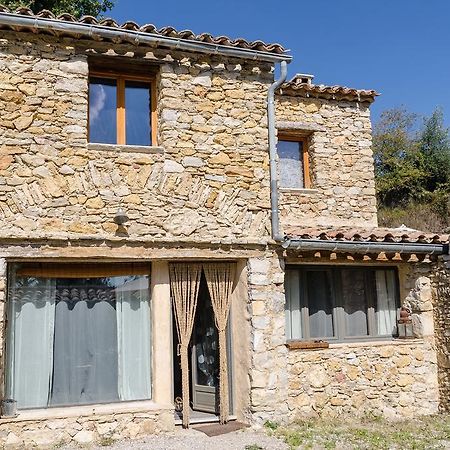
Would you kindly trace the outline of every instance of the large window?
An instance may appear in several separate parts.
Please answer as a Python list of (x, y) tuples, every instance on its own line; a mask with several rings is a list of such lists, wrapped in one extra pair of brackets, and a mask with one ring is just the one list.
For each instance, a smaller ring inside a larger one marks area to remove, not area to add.
[(104, 74), (93, 72), (89, 79), (89, 143), (99, 143), (147, 146), (156, 145), (156, 125), (154, 88), (151, 80), (140, 77)]
[(279, 184), (281, 188), (290, 189), (310, 188), (309, 160), (307, 150), (307, 140), (288, 136), (280, 135), (277, 146), (279, 166)]
[(102, 403), (130, 400), (149, 399), (151, 394), (150, 343), (149, 266), (129, 264), (93, 265), (14, 264), (10, 268), (8, 298), (9, 302), (7, 356), (8, 360), (7, 383), (7, 396), (16, 400), (19, 408), (39, 408), (51, 406)]
[(314, 340), (319, 339), (339, 341), (371, 337), (391, 337), (396, 334), (396, 326), (398, 302), (397, 283), (397, 275), (394, 269), (344, 267), (306, 266), (289, 266), (286, 271), (285, 289), (286, 293), (286, 322), (288, 339), (297, 339)]

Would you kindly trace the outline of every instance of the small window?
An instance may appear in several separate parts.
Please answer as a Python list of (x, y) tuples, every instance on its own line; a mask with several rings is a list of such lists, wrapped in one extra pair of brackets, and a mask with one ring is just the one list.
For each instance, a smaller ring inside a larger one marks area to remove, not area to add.
[(379, 337), (392, 337), (398, 332), (396, 327), (398, 304), (397, 275), (394, 269), (365, 268), (316, 266), (314, 267), (289, 267), (286, 272), (285, 290), (286, 294), (286, 322), (288, 339), (303, 339), (308, 340), (319, 339), (340, 341)]
[(279, 162), (279, 184), (281, 188), (290, 189), (310, 188), (309, 163), (307, 148), (307, 143), (306, 139), (293, 138), (281, 135), (278, 141), (277, 147)]
[(151, 399), (151, 344), (149, 283), (150, 279), (150, 267), (146, 264), (41, 264), (26, 263), (12, 265), (9, 270), (6, 395), (16, 400), (19, 409)]
[(89, 80), (89, 142), (96, 143), (144, 146), (156, 145), (156, 118), (155, 114), (154, 85), (151, 80), (139, 77), (115, 76), (109, 74), (91, 73)]

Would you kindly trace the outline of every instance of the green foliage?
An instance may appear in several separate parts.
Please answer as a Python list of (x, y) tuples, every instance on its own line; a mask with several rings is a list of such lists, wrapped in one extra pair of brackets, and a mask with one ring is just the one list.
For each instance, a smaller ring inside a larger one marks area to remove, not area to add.
[(0, 2), (13, 11), (20, 7), (26, 7), (31, 9), (35, 13), (45, 9), (49, 10), (56, 15), (63, 13), (68, 13), (78, 18), (84, 15), (90, 15), (96, 17), (112, 9), (115, 3), (115, 0), (3, 0)]
[(430, 227), (428, 222), (425, 229), (432, 231), (442, 231), (441, 227), (449, 226), (450, 200), (450, 147), (449, 130), (443, 126), (443, 112), (437, 108), (430, 117), (424, 119), (420, 126), (418, 116), (403, 109), (395, 109), (383, 112), (379, 122), (374, 129), (374, 152), (376, 181), (381, 223), (390, 226), (397, 226), (403, 223), (414, 228), (410, 218), (399, 223), (388, 223), (382, 219), (384, 215), (390, 218), (389, 222), (396, 216), (402, 216), (398, 210), (415, 209), (417, 213), (422, 208), (432, 213), (432, 220), (436, 226)]
[(277, 429), (279, 425), (275, 422), (268, 420), (264, 423), (265, 428), (269, 430), (273, 431)]

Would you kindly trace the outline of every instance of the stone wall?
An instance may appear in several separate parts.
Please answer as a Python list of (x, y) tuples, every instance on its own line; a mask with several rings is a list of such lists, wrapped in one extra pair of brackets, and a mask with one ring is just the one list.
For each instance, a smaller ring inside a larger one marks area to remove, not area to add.
[(286, 346), (285, 324), (284, 271), (284, 260), (275, 252), (268, 251), (259, 258), (249, 258), (248, 263), (248, 288), (250, 316), (252, 325), (250, 381), (250, 410), (252, 414), (252, 421), (261, 424), (268, 420), (273, 420), (279, 422), (287, 418), (288, 373), (287, 372), (288, 354)]
[(377, 226), (377, 221), (373, 161), (371, 145), (372, 141), (369, 106), (359, 103), (300, 97), (289, 95), (279, 95), (276, 99), (276, 110), (277, 120), (280, 124), (287, 123), (292, 127), (309, 134), (309, 143), (308, 147), (311, 170), (312, 190), (287, 190), (280, 195), (281, 225), (297, 225), (302, 227), (347, 226)]
[[(121, 238), (136, 239), (201, 240), (205, 241), (238, 239), (258, 241), (269, 238), (269, 212), (270, 206), (267, 143), (266, 97), (268, 86), (272, 80), (271, 66), (253, 62), (243, 64), (236, 60), (172, 54), (169, 62), (166, 54), (149, 54), (148, 59), (158, 63), (159, 73), (157, 78), (158, 148), (140, 149), (89, 145), (87, 141), (88, 81), (88, 55), (97, 44), (56, 40), (50, 37), (4, 32), (0, 41), (0, 211), (3, 220), (0, 237), (96, 237), (112, 238), (118, 232), (112, 220), (118, 206), (122, 206), (130, 218), (127, 229), (119, 231)], [(128, 47), (128, 53), (135, 63), (147, 57), (137, 57)]]
[(392, 418), (411, 417), (415, 415), (429, 414), (437, 412), (438, 404), (438, 393), (435, 352), (431, 343), (426, 341), (414, 343), (397, 343), (378, 345), (374, 343), (355, 345), (346, 344), (341, 346), (333, 345), (329, 349), (316, 351), (291, 350), (289, 354), (289, 409), (292, 420), (303, 417), (326, 416), (336, 417), (349, 416), (361, 417), (374, 415)]
[(439, 397), (437, 357), (434, 337), (433, 310), (435, 299), (432, 295), (430, 279), (433, 269), (433, 264), (405, 264), (398, 264), (401, 303), (412, 308), (414, 323), (415, 338), (410, 340), (399, 340), (330, 344), (329, 349), (313, 350), (290, 350), (288, 355), (289, 379), (289, 418), (293, 420), (304, 417), (337, 416), (383, 416), (389, 418), (411, 417), (415, 415), (432, 414), (438, 411)]
[(174, 418), (172, 410), (162, 410), (135, 412), (120, 412), (108, 414), (96, 414), (73, 416), (66, 410), (63, 414), (52, 417), (38, 418), (25, 420), (7, 419), (0, 419), (0, 445), (6, 449), (41, 448), (53, 449), (60, 445), (70, 443), (85, 446), (91, 444), (110, 445), (112, 441), (125, 438), (137, 438), (162, 432), (171, 432), (174, 428)]
[(440, 407), (441, 411), (450, 412), (450, 269), (450, 256), (446, 255), (441, 258), (433, 279), (433, 285), (436, 291), (437, 297), (435, 312), (436, 339), (440, 398)]

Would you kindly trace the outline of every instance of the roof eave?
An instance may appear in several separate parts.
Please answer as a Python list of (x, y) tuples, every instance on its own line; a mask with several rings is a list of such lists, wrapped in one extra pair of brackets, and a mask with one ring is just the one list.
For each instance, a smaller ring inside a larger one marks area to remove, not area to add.
[(10, 26), (16, 31), (23, 27), (25, 31), (50, 31), (80, 38), (108, 40), (116, 42), (121, 41), (136, 45), (146, 45), (171, 49), (211, 55), (220, 55), (250, 60), (275, 63), (283, 61), (291, 62), (292, 56), (288, 55), (234, 47), (211, 43), (194, 41), (131, 30), (113, 29), (100, 25), (75, 22), (67, 22), (60, 20), (9, 13), (0, 13), (0, 26)]

